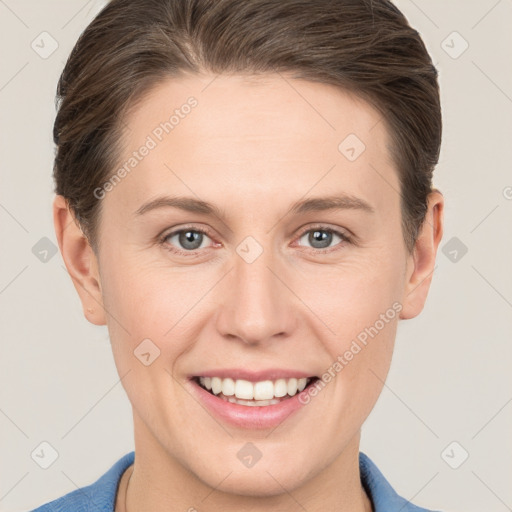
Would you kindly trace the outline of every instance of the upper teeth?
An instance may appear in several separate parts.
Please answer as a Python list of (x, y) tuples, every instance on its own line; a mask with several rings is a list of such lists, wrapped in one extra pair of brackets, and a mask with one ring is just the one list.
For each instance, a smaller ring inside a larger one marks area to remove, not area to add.
[(225, 396), (234, 396), (237, 398), (247, 400), (268, 400), (281, 397), (288, 395), (293, 396), (304, 389), (310, 379), (304, 378), (277, 379), (276, 381), (267, 380), (254, 383), (246, 380), (234, 380), (230, 378), (208, 377), (200, 377), (199, 381), (206, 389), (210, 390), (216, 395), (222, 392)]

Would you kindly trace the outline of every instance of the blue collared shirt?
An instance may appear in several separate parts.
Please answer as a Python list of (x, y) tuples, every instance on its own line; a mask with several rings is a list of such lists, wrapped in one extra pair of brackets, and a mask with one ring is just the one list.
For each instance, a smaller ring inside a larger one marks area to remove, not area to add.
[[(31, 512), (113, 512), (119, 480), (124, 472), (134, 461), (135, 453), (132, 451), (124, 456), (118, 461), (102, 476), (93, 484), (73, 491), (51, 502), (39, 507)], [(361, 481), (372, 503), (374, 512), (434, 512), (417, 506), (396, 493), (377, 467), (368, 456), (360, 451), (359, 458)]]

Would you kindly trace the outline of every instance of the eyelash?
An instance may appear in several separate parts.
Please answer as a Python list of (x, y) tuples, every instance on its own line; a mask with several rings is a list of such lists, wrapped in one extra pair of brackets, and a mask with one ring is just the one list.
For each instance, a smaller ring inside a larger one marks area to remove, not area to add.
[[(322, 225), (310, 227), (301, 231), (297, 238), (300, 239), (306, 234), (311, 231), (322, 231), (336, 235), (341, 238), (341, 242), (332, 247), (322, 249), (308, 248), (312, 251), (318, 254), (324, 254), (339, 250), (347, 243), (352, 243), (352, 239), (344, 232)], [(189, 227), (185, 227), (164, 235), (160, 238), (159, 242), (164, 248), (172, 253), (185, 256), (186, 257), (193, 257), (198, 255), (197, 251), (202, 249), (197, 249), (194, 251), (190, 251), (182, 250), (170, 245), (167, 241), (170, 237), (184, 232), (191, 231), (204, 234), (211, 238), (213, 237), (208, 230), (199, 228)]]

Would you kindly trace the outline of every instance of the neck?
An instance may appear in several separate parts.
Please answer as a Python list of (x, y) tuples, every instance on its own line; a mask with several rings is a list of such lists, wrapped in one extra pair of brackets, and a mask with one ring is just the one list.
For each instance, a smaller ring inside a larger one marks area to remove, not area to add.
[[(313, 512), (332, 510), (338, 512), (372, 512), (372, 505), (361, 484), (359, 468), (359, 432), (353, 438), (342, 453), (318, 473), (293, 489), (282, 488), (282, 492), (271, 495), (247, 495), (221, 491), (207, 484), (186, 468), (178, 458), (167, 452), (154, 438), (142, 421), (134, 413), (135, 441), (135, 463), (125, 473), (120, 484), (115, 512), (133, 512), (139, 510), (150, 510), (154, 512), (164, 512), (206, 510), (210, 512), (237, 512), (241, 511), (262, 512), (274, 511), (291, 512), (306, 510)], [(230, 472), (225, 475), (219, 475), (219, 485), (228, 480)]]

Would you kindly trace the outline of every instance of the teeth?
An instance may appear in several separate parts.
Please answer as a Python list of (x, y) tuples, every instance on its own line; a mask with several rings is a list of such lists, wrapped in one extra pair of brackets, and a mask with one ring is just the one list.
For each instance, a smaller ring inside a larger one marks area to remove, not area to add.
[(250, 400), (254, 399), (254, 387), (252, 383), (248, 381), (244, 380), (237, 380), (235, 383), (235, 394), (236, 398)]
[(258, 405), (269, 405), (273, 403), (279, 403), (274, 399), (285, 397), (286, 395), (293, 396), (304, 389), (311, 379), (309, 378), (295, 378), (260, 381), (255, 383), (243, 379), (235, 380), (228, 378), (223, 379), (218, 377), (199, 377), (200, 384), (205, 388), (212, 391), (213, 394), (218, 395), (222, 394), (227, 401), (241, 403), (239, 402), (248, 401), (245, 405), (257, 405), (253, 402), (258, 401)]
[(288, 393), (290, 396), (294, 396), (296, 394), (297, 390), (297, 379), (293, 378), (288, 380), (287, 389)]
[(281, 397), (285, 396), (288, 392), (287, 380), (283, 379), (278, 379), (274, 384), (274, 395), (277, 397)]
[(231, 396), (235, 395), (235, 384), (234, 380), (230, 378), (227, 378), (222, 380), (222, 393), (227, 396)]
[(251, 400), (250, 401), (237, 399), (233, 397), (228, 397), (224, 398), (221, 394), (220, 397), (221, 398), (232, 403), (236, 403), (241, 405), (252, 406), (264, 406), (273, 405), (279, 403), (280, 401), (279, 399), (263, 400), (259, 401)]
[(258, 382), (254, 384), (254, 400), (268, 400), (274, 398), (274, 384), (271, 380), (266, 381)]
[(222, 381), (221, 379), (217, 377), (213, 377), (211, 381), (212, 389), (211, 389), (214, 394), (219, 394), (222, 390)]
[(299, 392), (303, 391), (307, 384), (307, 379), (299, 379), (297, 384), (297, 388)]

